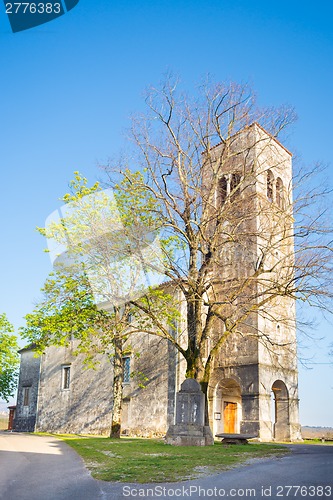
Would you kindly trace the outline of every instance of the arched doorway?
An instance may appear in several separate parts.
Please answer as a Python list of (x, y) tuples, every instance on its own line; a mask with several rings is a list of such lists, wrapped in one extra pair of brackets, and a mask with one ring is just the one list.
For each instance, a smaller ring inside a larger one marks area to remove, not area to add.
[(290, 432), (289, 409), (289, 395), (288, 390), (284, 382), (280, 380), (278, 380), (273, 383), (272, 390), (274, 397), (274, 410), (273, 414), (274, 414), (273, 436), (275, 440), (282, 441), (290, 441)]
[(214, 434), (227, 433), (240, 433), (240, 424), (242, 417), (242, 410), (241, 387), (234, 379), (224, 379), (216, 385), (214, 394), (213, 417)]

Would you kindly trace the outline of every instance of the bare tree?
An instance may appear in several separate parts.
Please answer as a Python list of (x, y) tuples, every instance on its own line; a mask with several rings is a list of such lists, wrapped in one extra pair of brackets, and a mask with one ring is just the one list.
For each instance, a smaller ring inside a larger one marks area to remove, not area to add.
[[(250, 88), (233, 84), (202, 85), (198, 99), (192, 100), (178, 92), (177, 84), (170, 77), (159, 89), (151, 88), (147, 94), (148, 115), (134, 119), (131, 134), (135, 147), (131, 161), (144, 174), (138, 185), (142, 193), (147, 193), (157, 201), (150, 213), (158, 230), (163, 231), (163, 269), (186, 320), (179, 324), (180, 335), (172, 340), (188, 364), (185, 376), (197, 378), (206, 394), (211, 374), (222, 347), (231, 349), (236, 337), (250, 344), (252, 339), (262, 342), (280, 364), (284, 362), (284, 356), (295, 358), (295, 301), (299, 300), (324, 309), (332, 298), (332, 260), (331, 229), (325, 220), (325, 211), (317, 204), (330, 193), (326, 188), (317, 192), (310, 182), (307, 174), (292, 178), (291, 155), (277, 139), (296, 118), (291, 108), (259, 109)], [(154, 310), (154, 297), (130, 301), (134, 307), (159, 325), (160, 321)], [(106, 169), (112, 186), (119, 167), (109, 165)], [(273, 323), (291, 333), (289, 337), (267, 327)], [(124, 185), (124, 195), (131, 196), (131, 182)], [(129, 171), (120, 167), (120, 174), (127, 180)], [(293, 199), (293, 183), (297, 183), (297, 197)], [(161, 327), (155, 334), (167, 336)], [(303, 184), (305, 191), (298, 189)]]

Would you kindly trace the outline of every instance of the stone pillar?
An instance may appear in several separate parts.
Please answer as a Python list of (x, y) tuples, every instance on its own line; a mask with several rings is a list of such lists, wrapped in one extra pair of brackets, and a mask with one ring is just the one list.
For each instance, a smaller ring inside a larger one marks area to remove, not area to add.
[(240, 434), (248, 434), (259, 435), (259, 394), (242, 394), (242, 412), (243, 418), (241, 422), (240, 429)]
[(214, 440), (209, 426), (205, 426), (205, 397), (201, 390), (200, 384), (195, 379), (187, 379), (182, 383), (180, 391), (176, 394), (176, 420), (175, 425), (170, 425), (166, 437), (167, 444), (182, 446), (202, 446), (214, 444)]

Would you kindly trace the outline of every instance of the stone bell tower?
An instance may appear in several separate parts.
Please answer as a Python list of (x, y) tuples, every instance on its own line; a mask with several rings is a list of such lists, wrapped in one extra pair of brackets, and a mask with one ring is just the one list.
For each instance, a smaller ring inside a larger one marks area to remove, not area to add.
[[(294, 261), (292, 198), (292, 154), (255, 122), (213, 149), (213, 163), (221, 165), (215, 169), (219, 176), (216, 192), (216, 208), (224, 210), (226, 220), (221, 238), (221, 257), (215, 272), (218, 292), (227, 316), (238, 322), (232, 333), (227, 335), (217, 357), (211, 377), (208, 394), (210, 422), (213, 433), (238, 433), (255, 434), (262, 440), (292, 440), (301, 439), (298, 412), (298, 383), (296, 341), (295, 300), (288, 292), (287, 288)], [(217, 326), (217, 335), (223, 335), (222, 326)]]

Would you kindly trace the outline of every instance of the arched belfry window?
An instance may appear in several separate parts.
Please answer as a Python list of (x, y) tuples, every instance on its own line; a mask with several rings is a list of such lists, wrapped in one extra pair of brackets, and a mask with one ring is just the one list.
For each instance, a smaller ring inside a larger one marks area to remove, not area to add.
[(224, 204), (227, 198), (228, 190), (228, 182), (226, 177), (224, 176), (220, 179), (219, 184), (219, 193), (220, 203), (223, 204)]
[(231, 175), (230, 186), (230, 191), (231, 197), (232, 199), (239, 195), (240, 193), (239, 186), (241, 179), (241, 175), (238, 173), (234, 173)]
[(276, 201), (277, 205), (281, 208), (283, 208), (284, 203), (283, 196), (283, 183), (280, 177), (278, 177), (276, 181)]
[(268, 201), (273, 202), (273, 191), (274, 177), (271, 171), (269, 169), (267, 172), (267, 197)]

